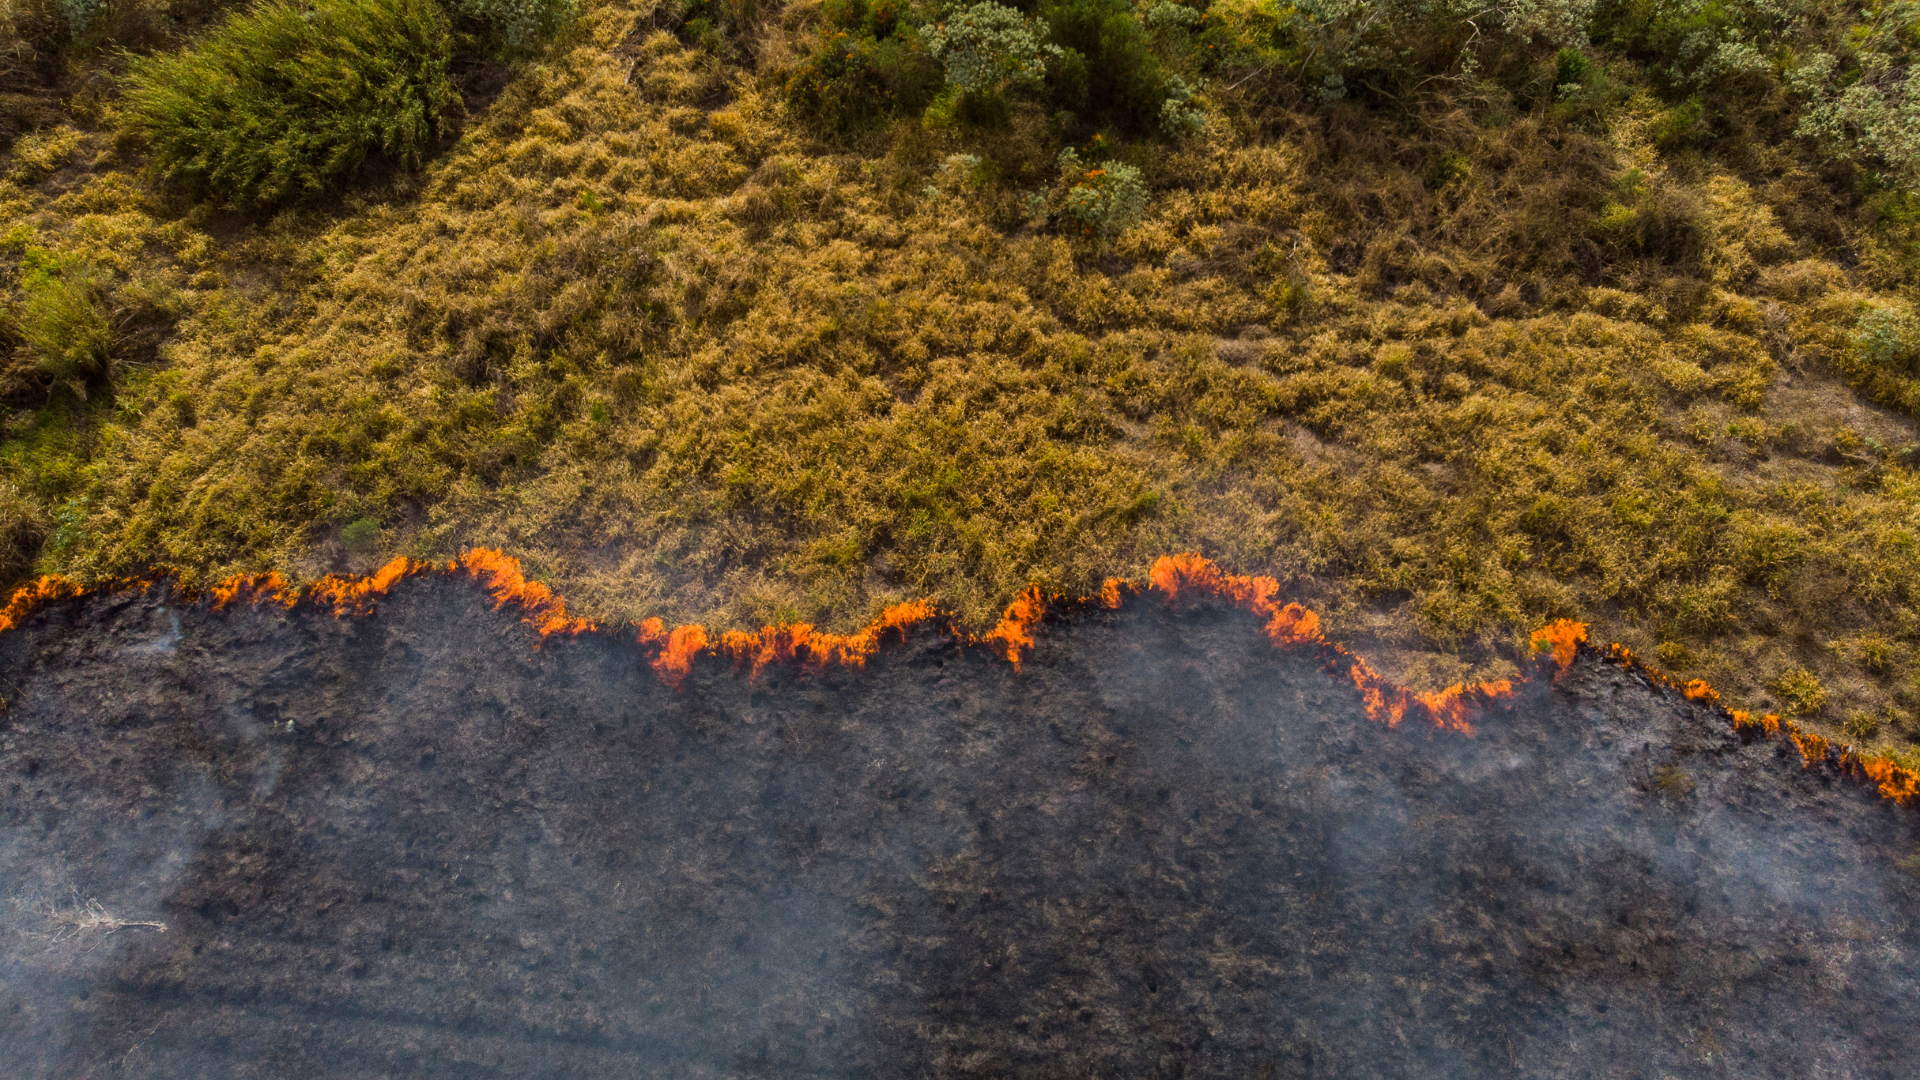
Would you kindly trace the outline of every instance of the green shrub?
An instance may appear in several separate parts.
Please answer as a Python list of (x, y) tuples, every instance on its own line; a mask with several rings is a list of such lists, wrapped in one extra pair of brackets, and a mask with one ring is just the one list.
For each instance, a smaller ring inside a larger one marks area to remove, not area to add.
[(1920, 365), (1920, 320), (1908, 306), (1888, 304), (1869, 307), (1859, 318), (1851, 340), (1854, 357), (1857, 363), (1871, 370), (1911, 375)]
[(1870, 741), (1878, 735), (1881, 728), (1881, 721), (1871, 713), (1856, 710), (1850, 713), (1842, 726), (1843, 733), (1851, 738), (1865, 742)]
[(375, 153), (409, 166), (419, 163), (459, 100), (447, 76), (451, 42), (445, 17), (432, 0), (324, 0), (309, 10), (272, 0), (229, 20), (203, 40), (178, 52), (137, 59), (127, 74), (125, 124), (151, 146), (153, 167), (166, 179), (232, 204), (260, 204), (322, 191), (343, 181)]
[(349, 551), (361, 554), (372, 554), (378, 552), (380, 541), (380, 528), (378, 523), (369, 518), (360, 518), (342, 527), (339, 537), (341, 544)]
[(20, 280), (20, 300), (16, 309), (16, 329), (38, 369), (59, 382), (84, 387), (85, 382), (105, 371), (113, 341), (112, 329), (101, 303), (101, 284), (95, 271), (83, 263), (56, 260), (40, 252), (30, 252)]

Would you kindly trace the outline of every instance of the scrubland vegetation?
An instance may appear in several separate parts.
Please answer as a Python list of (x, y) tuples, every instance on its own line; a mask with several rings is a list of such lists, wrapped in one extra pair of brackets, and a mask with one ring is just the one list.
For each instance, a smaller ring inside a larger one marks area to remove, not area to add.
[(266, 568), (306, 575), (485, 544), (513, 549), (586, 612), (739, 625), (786, 619), (850, 627), (897, 600), (928, 595), (981, 622), (1028, 582), (1077, 593), (1178, 549), (1277, 577), (1387, 672), (1420, 685), (1510, 671), (1532, 626), (1578, 616), (1674, 673), (1898, 751), (1920, 737), (1920, 442), (1920, 247), (1920, 6), (1811, 0), (1518, 0), (1492, 7), (1382, 0), (1038, 0), (1020, 7), (921, 0), (466, 0), (336, 0), (243, 7), (176, 0), (15, 1), (0, 24), (7, 418), (0, 450), (0, 570), (103, 576), (170, 564), (191, 580)]

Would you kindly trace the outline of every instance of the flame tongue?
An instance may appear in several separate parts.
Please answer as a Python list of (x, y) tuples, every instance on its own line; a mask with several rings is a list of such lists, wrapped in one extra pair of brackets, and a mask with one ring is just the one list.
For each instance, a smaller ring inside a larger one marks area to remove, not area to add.
[(1017, 671), (1022, 661), (1021, 649), (1032, 649), (1034, 642), (1032, 632), (1046, 612), (1046, 602), (1037, 586), (1030, 586), (1016, 597), (994, 629), (979, 639), (981, 643), (995, 644), (1004, 648), (1004, 654)]
[(535, 627), (543, 638), (557, 633), (572, 636), (597, 629), (593, 621), (569, 616), (563, 600), (542, 583), (529, 581), (525, 578), (519, 561), (498, 551), (489, 549), (471, 549), (456, 562), (456, 566), (483, 585), (494, 598), (496, 609), (511, 604), (523, 610), (522, 620)]

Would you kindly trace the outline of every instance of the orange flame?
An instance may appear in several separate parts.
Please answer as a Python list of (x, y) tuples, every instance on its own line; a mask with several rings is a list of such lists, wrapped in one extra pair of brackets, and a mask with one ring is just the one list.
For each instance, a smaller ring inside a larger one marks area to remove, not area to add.
[(1325, 644), (1318, 614), (1296, 603), (1281, 605), (1274, 600), (1280, 589), (1277, 579), (1266, 576), (1242, 576), (1225, 574), (1208, 559), (1192, 552), (1157, 558), (1150, 569), (1148, 578), (1153, 586), (1174, 600), (1185, 589), (1227, 600), (1267, 620), (1264, 630), (1276, 645)]
[(1802, 755), (1804, 768), (1810, 768), (1817, 762), (1825, 762), (1831, 744), (1825, 737), (1813, 732), (1804, 732), (1789, 720), (1784, 723), (1789, 738), (1795, 745)]
[(362, 578), (329, 575), (314, 584), (308, 592), (314, 603), (331, 608), (336, 616), (351, 614), (364, 614), (370, 611), (374, 599), (387, 593), (401, 580), (409, 576), (429, 572), (436, 568), (433, 563), (397, 557), (370, 576)]
[(1529, 643), (1536, 653), (1550, 652), (1560, 672), (1566, 671), (1575, 658), (1578, 645), (1588, 641), (1588, 629), (1585, 624), (1569, 619), (1561, 618), (1532, 633)]
[(675, 689), (680, 689), (691, 672), (694, 657), (709, 646), (705, 627), (695, 624), (682, 625), (668, 632), (660, 618), (648, 618), (639, 624), (637, 637), (641, 644), (656, 646), (661, 650), (651, 663), (651, 667), (662, 681)]
[(210, 590), (213, 610), (222, 610), (236, 603), (273, 604), (290, 608), (298, 601), (298, 592), (289, 587), (288, 583), (278, 572), (269, 574), (236, 576), (216, 585)]
[(1901, 805), (1908, 805), (1920, 798), (1920, 774), (1902, 767), (1885, 757), (1860, 761), (1860, 768), (1866, 777), (1877, 784), (1878, 789), (1882, 795)]
[(1684, 696), (1690, 700), (1703, 702), (1709, 704), (1717, 702), (1721, 695), (1702, 679), (1695, 679), (1689, 681), (1682, 690)]
[(875, 622), (853, 635), (817, 634), (811, 624), (803, 623), (764, 626), (758, 634), (734, 631), (722, 634), (718, 649), (738, 662), (750, 663), (751, 678), (772, 663), (797, 663), (818, 671), (832, 664), (860, 668), (878, 650), (886, 633), (896, 630), (904, 633), (915, 625), (933, 619), (939, 612), (929, 601), (920, 600), (889, 606)]

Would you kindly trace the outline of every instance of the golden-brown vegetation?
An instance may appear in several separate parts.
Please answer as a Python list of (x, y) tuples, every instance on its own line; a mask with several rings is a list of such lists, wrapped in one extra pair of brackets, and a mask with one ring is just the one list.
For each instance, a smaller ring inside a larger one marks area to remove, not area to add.
[(1395, 112), (1216, 92), (1202, 134), (1129, 145), (1154, 190), (1145, 218), (1108, 240), (1034, 225), (1022, 190), (1055, 169), (1045, 116), (1017, 102), (995, 127), (898, 119), (830, 140), (792, 114), (777, 76), (816, 40), (819, 13), (801, 0), (731, 27), (738, 49), (684, 43), (646, 1), (591, 4), (418, 174), (392, 173), (331, 202), (245, 216), (185, 204), (142, 174), (140, 151), (81, 116), (17, 140), (0, 199), (16, 261), (56, 283), (87, 282), (112, 337), (112, 378), (60, 377), (24, 314), (35, 299), (23, 270), (16, 293), (0, 530), (44, 568), (86, 577), (168, 563), (195, 580), (266, 569), (304, 576), (482, 544), (513, 550), (590, 616), (753, 627), (781, 619), (849, 629), (897, 601), (931, 596), (984, 625), (1026, 584), (1083, 593), (1166, 552), (1195, 548), (1235, 571), (1273, 574), (1391, 676), (1427, 687), (1508, 674), (1534, 625), (1570, 615), (1747, 705), (1778, 709), (1884, 740), (1920, 736), (1920, 481), (1911, 470), (1913, 373), (1860, 345), (1864, 312), (1906, 312), (1916, 264), (1906, 202), (1855, 194), (1795, 145), (1732, 133), (1710, 148), (1662, 149), (1674, 110), (1641, 92), (1595, 121), (1442, 88)]

